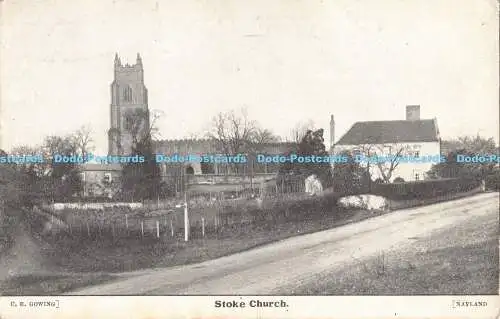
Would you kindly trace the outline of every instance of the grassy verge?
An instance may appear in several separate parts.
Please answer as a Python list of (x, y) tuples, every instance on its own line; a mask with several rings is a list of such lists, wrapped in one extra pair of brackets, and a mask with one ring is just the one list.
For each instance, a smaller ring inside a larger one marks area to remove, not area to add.
[(15, 236), (14, 231), (20, 219), (16, 217), (16, 215), (9, 211), (0, 208), (0, 224), (0, 258), (11, 248), (14, 242), (14, 238)]
[(494, 295), (498, 294), (499, 284), (498, 219), (494, 222), (490, 220), (475, 228), (471, 225), (461, 225), (457, 228), (438, 232), (425, 239), (418, 239), (412, 247), (412, 251), (400, 252), (381, 252), (376, 256), (365, 261), (354, 261), (350, 267), (320, 275), (310, 283), (292, 292), (292, 294), (319, 295)]
[(0, 295), (56, 295), (86, 286), (107, 282), (114, 279), (112, 275), (91, 274), (86, 275), (74, 275), (69, 276), (53, 275), (27, 275), (14, 277), (0, 282)]

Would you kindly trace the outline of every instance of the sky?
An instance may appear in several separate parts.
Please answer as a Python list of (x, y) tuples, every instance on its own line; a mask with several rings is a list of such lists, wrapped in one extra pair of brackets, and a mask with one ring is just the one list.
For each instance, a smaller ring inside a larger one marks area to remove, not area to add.
[(356, 121), (405, 119), (405, 105), (416, 104), (421, 105), (421, 118), (437, 118), (442, 138), (479, 134), (499, 141), (498, 12), (496, 0), (334, 0), (255, 0), (251, 1), (197, 0), (160, 1), (148, 0), (10, 0), (1, 2), (0, 99), (1, 147), (7, 150), (13, 146), (40, 144), (45, 136), (66, 134), (84, 125), (91, 125), (98, 153), (107, 153), (107, 131), (109, 127), (110, 85), (113, 79), (113, 63), (115, 52), (119, 54), (123, 63), (134, 63), (136, 55), (140, 52), (145, 70), (145, 83), (149, 91), (149, 108), (165, 113), (158, 123), (161, 139), (172, 139), (204, 134), (210, 126), (210, 119), (219, 112), (246, 107), (250, 117), (277, 134), (286, 137), (297, 123), (311, 120), (326, 130), (325, 141), (329, 138), (329, 122), (331, 113), (335, 116), (337, 141)]

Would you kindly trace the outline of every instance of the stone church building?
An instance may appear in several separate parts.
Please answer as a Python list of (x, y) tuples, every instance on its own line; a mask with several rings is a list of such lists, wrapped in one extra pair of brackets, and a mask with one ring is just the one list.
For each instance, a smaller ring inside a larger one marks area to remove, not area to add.
[[(131, 154), (134, 137), (134, 133), (130, 130), (131, 125), (130, 120), (134, 113), (149, 114), (148, 91), (145, 83), (144, 68), (141, 56), (137, 54), (135, 65), (123, 64), (117, 53), (114, 60), (114, 78), (111, 84), (110, 125), (108, 132), (108, 155), (117, 155), (126, 156)], [(249, 156), (249, 162), (241, 166), (236, 173), (233, 165), (221, 163), (200, 163), (196, 162), (174, 163), (160, 163), (162, 177), (165, 182), (180, 184), (188, 175), (188, 183), (196, 189), (195, 185), (207, 185), (228, 184), (241, 185), (249, 182), (255, 185), (265, 180), (269, 181), (275, 177), (278, 167), (277, 165), (257, 163)], [(112, 183), (119, 184), (121, 168), (119, 164), (93, 164), (87, 163), (82, 169), (82, 177), (85, 187), (84, 195), (89, 196), (110, 196), (110, 190), (106, 191), (106, 186)], [(182, 139), (180, 140), (159, 140), (153, 142), (154, 153), (170, 155), (217, 155), (217, 149), (212, 141), (208, 139)], [(259, 153), (273, 155), (282, 154), (292, 149), (295, 144), (288, 142), (259, 145)], [(142, 129), (150, 125), (149, 118), (145, 117)], [(175, 187), (180, 188), (181, 184)]]

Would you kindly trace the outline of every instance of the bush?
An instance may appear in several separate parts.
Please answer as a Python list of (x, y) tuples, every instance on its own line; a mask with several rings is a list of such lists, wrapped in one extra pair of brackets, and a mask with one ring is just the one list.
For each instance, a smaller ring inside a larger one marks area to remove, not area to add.
[(14, 214), (9, 213), (5, 211), (3, 207), (1, 207), (0, 216), (0, 256), (11, 247), (14, 241), (16, 226), (18, 223), (18, 217)]
[(439, 196), (469, 191), (480, 186), (480, 181), (473, 179), (445, 179), (421, 181), (410, 182), (391, 184), (374, 184), (372, 188), (372, 194), (381, 196), (395, 200), (420, 199), (433, 198)]
[(403, 179), (404, 178), (398, 177), (394, 179), (393, 183), (403, 183), (406, 181)]
[(292, 198), (285, 197), (281, 198), (275, 198), (264, 202), (260, 208), (257, 203), (253, 204), (246, 203), (242, 205), (228, 206), (224, 206), (224, 213), (220, 215), (223, 223), (229, 223), (228, 219), (236, 220), (240, 222), (254, 223), (255, 222), (270, 222), (274, 223), (280, 221), (287, 221), (291, 220), (296, 221), (312, 219), (318, 217), (322, 217), (328, 214), (334, 214), (338, 212), (337, 197), (330, 194), (328, 195), (308, 197)]
[(485, 183), (486, 189), (495, 191), (499, 191), (500, 189), (500, 170), (497, 169), (497, 170), (493, 172), (485, 177)]

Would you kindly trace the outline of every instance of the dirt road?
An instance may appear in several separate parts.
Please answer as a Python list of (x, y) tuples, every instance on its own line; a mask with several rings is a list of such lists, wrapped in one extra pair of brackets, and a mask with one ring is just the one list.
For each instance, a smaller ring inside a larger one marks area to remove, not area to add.
[(481, 227), (477, 220), (487, 218), (498, 225), (499, 193), (486, 193), (463, 199), (427, 206), (399, 211), (334, 229), (296, 237), (241, 253), (193, 265), (155, 270), (115, 282), (86, 288), (68, 295), (158, 295), (213, 294), (217, 295), (242, 294), (248, 295), (285, 293), (284, 287), (292, 287), (299, 288), (317, 279), (317, 274), (327, 272), (375, 256), (381, 252), (386, 252), (411, 249), (415, 238), (424, 238), (442, 230), (466, 223), (473, 226)]

